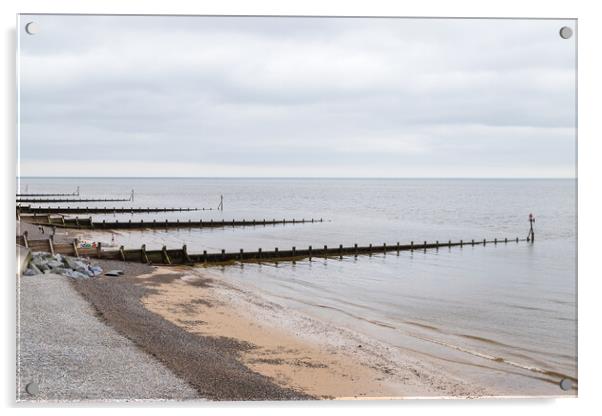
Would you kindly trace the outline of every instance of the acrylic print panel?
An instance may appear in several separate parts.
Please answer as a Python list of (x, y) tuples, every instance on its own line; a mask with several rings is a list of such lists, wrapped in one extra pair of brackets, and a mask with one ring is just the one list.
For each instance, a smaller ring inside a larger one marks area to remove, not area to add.
[(577, 396), (576, 309), (576, 20), (275, 17), (20, 15), (18, 23), (19, 143), (17, 212), (18, 278), (18, 399), (26, 401), (133, 400), (282, 400), (537, 396)]

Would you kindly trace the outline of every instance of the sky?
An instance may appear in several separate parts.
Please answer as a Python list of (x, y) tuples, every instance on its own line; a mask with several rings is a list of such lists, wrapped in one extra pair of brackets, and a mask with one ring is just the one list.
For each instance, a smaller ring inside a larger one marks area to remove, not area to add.
[[(21, 15), (19, 23), (18, 77), (19, 81), (19, 175), (24, 176), (351, 177), (575, 177), (575, 57), (576, 35), (566, 41), (559, 36), (560, 26), (576, 27), (573, 20), (500, 20), (448, 19), (112, 16)], [(38, 23), (39, 32), (30, 36), (23, 29), (31, 21)]]

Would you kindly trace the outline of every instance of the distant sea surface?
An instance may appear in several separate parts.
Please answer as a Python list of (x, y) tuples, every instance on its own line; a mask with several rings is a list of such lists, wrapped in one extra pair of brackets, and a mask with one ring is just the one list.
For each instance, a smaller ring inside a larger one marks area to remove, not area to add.
[[(215, 229), (119, 232), (114, 237), (114, 244), (133, 248), (145, 243), (148, 248), (187, 246), (190, 252), (229, 250), (287, 249), (291, 247), (386, 244), (432, 241), (526, 238), (529, 212), (535, 215), (536, 244), (515, 243), (423, 251), (381, 254), (354, 259), (301, 261), (294, 264), (232, 266), (211, 270), (223, 278), (256, 291), (274, 301), (335, 324), (367, 334), (391, 346), (417, 352), (450, 372), (458, 372), (475, 382), (491, 385), (503, 392), (519, 388), (530, 394), (544, 393), (562, 394), (556, 383), (561, 376), (577, 377), (576, 349), (576, 180), (484, 179), (241, 179), (23, 178), (20, 192), (73, 192), (79, 185), (82, 197), (129, 197), (131, 188), (135, 190), (134, 202), (61, 204), (74, 206), (203, 207), (215, 210), (176, 213), (97, 215), (96, 219), (136, 220), (283, 219), (324, 218), (322, 223)], [(110, 245), (112, 237), (103, 235), (94, 237)], [(222, 194), (224, 198), (224, 211), (216, 211)]]

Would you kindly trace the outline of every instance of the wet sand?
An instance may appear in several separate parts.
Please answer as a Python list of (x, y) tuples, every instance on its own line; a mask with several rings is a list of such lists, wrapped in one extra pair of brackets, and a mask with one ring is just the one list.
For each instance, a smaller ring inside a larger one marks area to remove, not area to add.
[(278, 328), (267, 326), (232, 307), (216, 294), (215, 281), (201, 278), (194, 275), (186, 274), (168, 282), (158, 284), (157, 291), (143, 297), (142, 302), (146, 308), (191, 333), (215, 337), (228, 337), (255, 346), (242, 352), (241, 361), (252, 370), (271, 378), (279, 385), (293, 388), (318, 397), (327, 398), (354, 396), (375, 397), (380, 396), (393, 396), (400, 391), (392, 379), (376, 369), (351, 361), (341, 354), (320, 348)]
[(145, 290), (140, 299), (146, 310), (191, 335), (205, 339), (221, 340), (228, 339), (238, 345), (236, 359), (251, 372), (262, 375), (279, 387), (323, 399), (433, 397), (479, 397), (490, 393), (483, 389), (441, 372), (414, 358), (403, 355), (387, 346), (353, 332), (331, 326), (264, 300), (251, 293), (210, 275), (210, 271), (185, 267), (163, 267), (135, 278), (134, 285)]

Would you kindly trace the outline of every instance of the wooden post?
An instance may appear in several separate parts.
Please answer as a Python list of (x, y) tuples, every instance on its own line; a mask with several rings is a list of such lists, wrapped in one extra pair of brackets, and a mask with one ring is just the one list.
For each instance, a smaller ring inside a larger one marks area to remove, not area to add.
[(292, 256), (295, 257), (296, 255), (296, 248), (294, 245), (292, 248)]
[(426, 251), (426, 249), (427, 241), (424, 241), (424, 251)]
[(207, 251), (205, 250), (203, 250), (203, 260), (206, 265), (207, 263)]
[(369, 256), (372, 256), (372, 245), (370, 242), (369, 247)]
[(262, 257), (262, 248), (259, 248), (258, 251), (258, 257), (260, 261)]
[(535, 218), (531, 212), (529, 215), (530, 229), (527, 238), (528, 243), (529, 241), (533, 243), (535, 239), (534, 231), (533, 227), (534, 221), (535, 223)]
[(166, 264), (172, 264), (167, 252), (167, 251), (165, 244), (162, 248), (162, 252), (163, 260), (164, 260)]
[(79, 253), (77, 247), (77, 245), (74, 240), (72, 243), (72, 244), (74, 255), (79, 258)]
[(142, 244), (141, 249), (141, 258), (142, 262), (147, 263), (147, 264), (150, 263), (148, 257), (146, 253), (146, 245), (144, 244)]
[(396, 252), (397, 250), (397, 255), (399, 255), (400, 249), (400, 244), (398, 241), (396, 244), (396, 250), (397, 248)]
[(326, 260), (327, 256), (327, 249), (328, 251), (327, 245), (324, 245), (324, 257)]
[(55, 255), (54, 248), (54, 246), (51, 238), (50, 238), (46, 241), (48, 241), (49, 248), (52, 255)]
[(508, 241), (507, 236), (504, 240), (505, 243), (509, 242)]
[(312, 246), (310, 245), (308, 249), (309, 261), (313, 260), (312, 259)]
[(486, 243), (486, 239), (483, 239), (483, 244), (485, 247)]
[(342, 254), (343, 245), (341, 243), (339, 246), (339, 256), (341, 260), (343, 256)]
[(239, 259), (242, 263), (243, 257), (243, 250), (241, 247), (240, 252)]
[(440, 241), (436, 240), (436, 248), (438, 251), (439, 247), (439, 242)]
[(410, 246), (411, 251), (415, 250), (414, 249), (414, 243), (412, 240)]
[(188, 254), (187, 250), (187, 246), (185, 243), (182, 248), (182, 252), (184, 260), (186, 263), (190, 263), (192, 262), (191, 259)]
[(102, 247), (102, 243), (100, 242), (99, 241), (96, 249), (97, 253), (97, 258), (101, 259)]
[(357, 251), (358, 245), (357, 243), (354, 243), (354, 257), (357, 258), (358, 254), (358, 249)]
[(122, 244), (119, 249), (121, 259), (123, 260), (121, 261), (125, 261), (126, 260), (124, 251), (124, 247)]
[(495, 238), (494, 241), (494, 245), (497, 245), (497, 238)]
[(221, 252), (221, 260), (224, 261), (225, 259), (225, 249), (222, 249)]
[(275, 252), (274, 257), (277, 258), (279, 257), (279, 251), (278, 247), (275, 247)]
[(472, 241), (472, 246), (474, 246), (475, 242), (473, 238)]
[(383, 243), (383, 252), (385, 256), (387, 251), (386, 248), (386, 243)]

